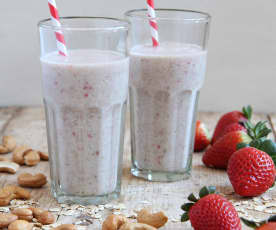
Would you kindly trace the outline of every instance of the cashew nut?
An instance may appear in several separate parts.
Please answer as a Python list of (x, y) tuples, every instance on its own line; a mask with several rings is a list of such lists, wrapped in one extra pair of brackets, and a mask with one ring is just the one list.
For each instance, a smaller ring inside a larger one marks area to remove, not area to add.
[[(5, 161), (10, 162), (10, 159), (9, 159), (5, 157), (0, 157), (0, 161)], [(1, 145), (0, 147), (1, 149)], [(1, 151), (1, 150), (0, 149), (0, 151)]]
[(121, 215), (117, 215), (113, 214), (109, 216), (105, 219), (105, 220), (102, 225), (102, 230), (118, 230), (123, 224), (128, 223), (128, 219), (125, 216)]
[(17, 216), (9, 213), (0, 213), (0, 228), (3, 228), (8, 227), (9, 224), (17, 220)]
[(30, 199), (31, 196), (29, 192), (26, 190), (22, 188), (13, 185), (10, 185), (6, 186), (0, 190), (0, 206), (5, 206), (9, 205), (10, 201), (14, 199)]
[(156, 228), (159, 228), (163, 226), (167, 223), (168, 219), (168, 217), (161, 211), (156, 213), (152, 213), (147, 209), (145, 208), (138, 212), (137, 218), (137, 222), (140, 223), (142, 223), (150, 225)]
[(127, 223), (123, 225), (119, 230), (156, 230), (156, 228), (146, 224), (140, 223)]
[(33, 224), (29, 223), (28, 221), (22, 220), (17, 220), (13, 222), (8, 226), (8, 230), (32, 230), (33, 228)]
[(29, 166), (33, 166), (37, 165), (40, 161), (40, 156), (38, 152), (37, 151), (31, 150), (32, 151), (27, 151), (24, 155), (24, 163)]
[(0, 206), (5, 206), (9, 205), (11, 200), (14, 199), (14, 193), (11, 191), (3, 189), (1, 189), (0, 192)]
[(39, 155), (40, 155), (40, 159), (44, 161), (48, 161), (49, 160), (49, 156), (48, 153), (42, 152), (43, 151), (38, 151)]
[(15, 190), (13, 190), (14, 192), (14, 199), (21, 199), (28, 200), (32, 197), (31, 196), (30, 192), (23, 188), (16, 186), (7, 186), (8, 188), (10, 187)]
[(20, 186), (33, 188), (37, 188), (41, 187), (47, 183), (47, 177), (44, 175), (40, 173), (33, 175), (29, 173), (23, 173), (18, 176), (18, 183)]
[(53, 230), (76, 230), (78, 229), (74, 226), (76, 225), (70, 224), (65, 224), (61, 225), (57, 227), (52, 229)]
[(5, 172), (13, 174), (15, 174), (19, 168), (20, 167), (17, 163), (4, 161), (0, 161), (0, 172)]
[(52, 224), (55, 223), (55, 218), (53, 214), (47, 211), (42, 212), (40, 215), (39, 215), (36, 217), (39, 223), (43, 224), (44, 225)]
[(10, 136), (3, 136), (2, 141), (2, 146), (3, 146), (9, 151), (7, 152), (12, 152), (16, 147), (16, 141), (14, 137)]
[(16, 208), (18, 209), (14, 209), (12, 212), (12, 214), (16, 215), (20, 221), (21, 220), (32, 221), (33, 217), (33, 213), (32, 210), (31, 210), (27, 208)]
[(7, 150), (9, 149), (5, 147), (1, 145), (0, 145), (0, 154), (4, 154), (10, 152)]
[(20, 146), (16, 148), (13, 152), (13, 161), (18, 164), (20, 165), (24, 165), (24, 155), (28, 152), (32, 150), (27, 146)]
[(37, 219), (38, 216), (42, 214), (45, 210), (44, 210), (40, 208), (32, 207), (32, 206), (28, 208), (33, 212), (33, 216)]

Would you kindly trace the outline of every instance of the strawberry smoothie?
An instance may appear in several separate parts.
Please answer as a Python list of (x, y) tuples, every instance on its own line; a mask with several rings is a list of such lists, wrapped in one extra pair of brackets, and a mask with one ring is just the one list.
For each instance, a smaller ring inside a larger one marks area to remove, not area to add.
[(132, 173), (137, 176), (141, 176), (151, 180), (176, 180), (180, 178), (165, 178), (154, 176), (154, 173), (161, 175), (163, 172), (165, 175), (178, 173), (182, 179), (182, 175), (190, 170), (191, 158), (190, 152), (193, 152), (195, 113), (199, 91), (203, 84), (205, 75), (207, 52), (197, 45), (174, 43), (162, 43), (157, 48), (150, 45), (135, 46), (130, 51), (130, 97), (132, 125), (132, 152), (133, 164)]
[(49, 148), (51, 159), (51, 172), (53, 180), (53, 187), (54, 193), (59, 193), (56, 196), (64, 195), (66, 197), (80, 197), (103, 196), (120, 191), (120, 177), (122, 168), (121, 164), (123, 147), (123, 140), (124, 120), (127, 97), (129, 69), (129, 59), (126, 57), (116, 52), (84, 49), (85, 50), (69, 50), (68, 57), (63, 57), (56, 52), (43, 56), (41, 59), (43, 75), (43, 81), (44, 101), (46, 109)]

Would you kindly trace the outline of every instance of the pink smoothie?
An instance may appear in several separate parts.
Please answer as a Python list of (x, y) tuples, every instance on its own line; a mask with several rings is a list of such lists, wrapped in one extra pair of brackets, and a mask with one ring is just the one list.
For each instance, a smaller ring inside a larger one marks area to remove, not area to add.
[(199, 46), (186, 44), (174, 43), (161, 43), (160, 47), (155, 48), (150, 45), (137, 46), (130, 50), (130, 93), (132, 125), (132, 151), (135, 168), (163, 172), (181, 172), (186, 170), (190, 161), (189, 157), (193, 144), (193, 125), (198, 93), (203, 84), (206, 65), (206, 51), (203, 51)]
[(85, 196), (91, 196), (107, 194), (113, 192), (119, 185), (119, 177), (121, 170), (121, 159), (124, 117), (125, 107), (127, 99), (128, 89), (129, 59), (118, 53), (109, 51), (89, 50), (70, 50), (68, 57), (64, 57), (55, 53), (51, 53), (41, 58), (43, 74), (43, 85), (44, 101), (47, 109), (46, 113), (47, 117), (49, 150), (51, 154), (52, 176), (59, 182), (54, 186), (58, 186), (62, 192), (68, 195)]

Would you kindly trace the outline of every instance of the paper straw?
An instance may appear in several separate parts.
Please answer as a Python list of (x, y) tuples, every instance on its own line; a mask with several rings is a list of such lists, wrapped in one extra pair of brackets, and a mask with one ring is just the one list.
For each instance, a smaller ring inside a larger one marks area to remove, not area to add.
[[(61, 27), (60, 19), (59, 16), (55, 0), (48, 0), (48, 3), (50, 11), (52, 22), (52, 24), (56, 27)], [(61, 30), (56, 30), (55, 33), (57, 44), (57, 48), (59, 52), (60, 55), (66, 56), (68, 55), (66, 46), (64, 36)]]
[(148, 15), (151, 19), (149, 21), (150, 25), (153, 46), (155, 47), (159, 46), (159, 42), (158, 29), (157, 21), (154, 19), (151, 18), (156, 18), (156, 15), (154, 7), (154, 0), (147, 0)]

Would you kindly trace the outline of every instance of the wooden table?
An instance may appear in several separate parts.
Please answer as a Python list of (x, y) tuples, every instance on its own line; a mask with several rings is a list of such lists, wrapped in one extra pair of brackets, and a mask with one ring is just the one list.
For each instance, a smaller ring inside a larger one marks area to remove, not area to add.
[[(113, 202), (113, 204), (120, 204), (121, 209), (120, 212), (130, 214), (146, 206), (152, 206), (154, 210), (164, 210), (170, 219), (167, 225), (162, 229), (192, 229), (189, 223), (180, 223), (179, 219), (181, 212), (180, 207), (185, 201), (189, 193), (193, 192), (197, 193), (200, 188), (205, 185), (212, 185), (216, 186), (218, 190), (235, 203), (240, 215), (248, 215), (255, 218), (264, 218), (270, 215), (269, 213), (276, 213), (276, 191), (271, 190), (265, 194), (265, 197), (252, 200), (248, 199), (242, 199), (235, 195), (225, 172), (221, 170), (215, 170), (204, 167), (201, 161), (202, 154), (194, 154), (192, 177), (188, 180), (171, 183), (153, 183), (135, 178), (130, 174), (130, 132), (127, 128), (125, 140), (125, 152), (124, 169), (122, 183), (122, 195), (119, 201)], [(43, 108), (37, 107), (25, 107), (0, 108), (0, 136), (5, 135), (11, 135), (15, 137), (19, 144), (26, 144), (35, 149), (47, 151), (46, 131)], [(33, 199), (39, 202), (39, 206), (46, 209), (55, 208), (50, 210), (57, 211), (58, 223), (71, 223), (80, 222), (84, 219), (88, 219), (93, 223), (88, 226), (80, 226), (79, 229), (100, 229), (102, 219), (106, 214), (110, 213), (110, 207), (106, 206), (104, 210), (98, 212), (97, 216), (91, 219), (87, 215), (77, 214), (77, 206), (72, 206), (73, 212), (67, 211), (68, 207), (63, 205), (60, 206), (52, 197), (50, 193), (50, 184), (40, 189), (33, 189), (31, 192)], [(209, 129), (213, 129), (221, 113), (200, 113), (199, 118), (208, 125)], [(49, 177), (49, 167), (48, 162), (42, 162), (34, 167), (21, 167), (19, 172), (43, 172)], [(0, 173), (0, 185), (11, 184), (16, 184), (17, 175), (13, 175)], [(267, 114), (259, 114), (254, 116), (254, 120), (266, 119)], [(269, 207), (268, 202), (273, 207), (264, 209), (265, 202)], [(276, 121), (276, 116), (271, 113), (272, 121)], [(84, 225), (88, 225), (86, 220)], [(245, 227), (242, 229), (249, 229)]]

